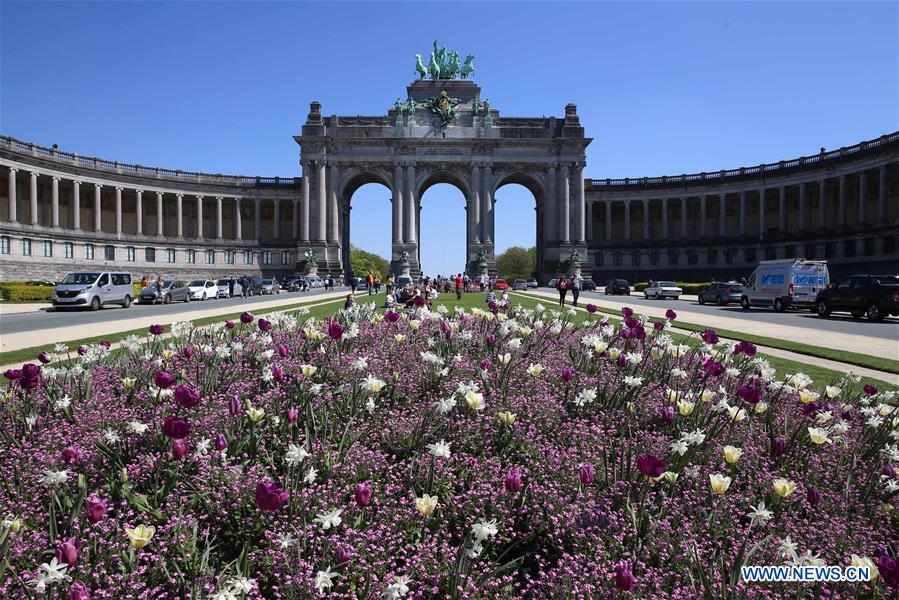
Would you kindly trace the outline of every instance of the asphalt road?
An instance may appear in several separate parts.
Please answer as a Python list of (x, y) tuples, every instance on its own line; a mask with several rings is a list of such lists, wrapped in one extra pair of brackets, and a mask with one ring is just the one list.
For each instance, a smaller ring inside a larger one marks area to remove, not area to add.
[(863, 335), (899, 342), (899, 319), (891, 317), (880, 323), (872, 322), (865, 319), (855, 319), (848, 314), (835, 314), (827, 318), (820, 317), (808, 310), (795, 310), (779, 313), (770, 308), (755, 307), (745, 312), (738, 304), (732, 304), (722, 307), (707, 304), (702, 306), (696, 300), (647, 300), (640, 296), (607, 296), (600, 292), (582, 292), (579, 304), (586, 304), (591, 298), (617, 304), (631, 306), (670, 307), (679, 313), (679, 320), (702, 325), (701, 315), (709, 315), (724, 316), (745, 321), (749, 327), (752, 322), (763, 322), (768, 325), (787, 325), (813, 329), (840, 334)]
[[(0, 334), (6, 333), (11, 334), (32, 331), (36, 333), (42, 330), (83, 326), (126, 318), (146, 316), (152, 314), (160, 316), (160, 322), (170, 322), (163, 317), (172, 314), (190, 312), (201, 313), (213, 308), (229, 307), (235, 312), (247, 310), (252, 311), (254, 305), (275, 300), (293, 300), (297, 303), (314, 300), (325, 292), (323, 288), (317, 288), (306, 292), (283, 292), (279, 295), (254, 296), (246, 299), (237, 298), (173, 303), (166, 305), (133, 304), (129, 309), (123, 309), (118, 306), (105, 307), (95, 312), (87, 310), (72, 310), (56, 311), (51, 308), (43, 309), (37, 312), (13, 314), (0, 314)], [(41, 341), (36, 338), (35, 346)]]

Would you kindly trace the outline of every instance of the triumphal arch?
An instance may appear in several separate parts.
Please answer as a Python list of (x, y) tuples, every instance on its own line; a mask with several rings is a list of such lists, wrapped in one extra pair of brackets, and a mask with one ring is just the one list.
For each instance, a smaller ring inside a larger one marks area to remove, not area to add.
[[(587, 256), (584, 176), (585, 150), (591, 139), (585, 137), (574, 104), (568, 104), (562, 117), (505, 117), (482, 95), (481, 89), (470, 77), (474, 69), (471, 54), (466, 60), (436, 43), (427, 63), (416, 54), (417, 79), (406, 88), (405, 99), (398, 98), (384, 116), (323, 116), (320, 103), (313, 100), (301, 134), (294, 137), (299, 145), (302, 171), (301, 236), (307, 260), (326, 272), (350, 274), (350, 200), (355, 190), (366, 183), (379, 182), (391, 190), (392, 214), (392, 270), (399, 273), (405, 267), (414, 276), (420, 273), (420, 198), (433, 184), (446, 183), (456, 186), (466, 198), (466, 269), (471, 275), (486, 271), (495, 275), (494, 230), (494, 202), (497, 189), (513, 182), (528, 188), (535, 198), (537, 263), (538, 279), (543, 282), (557, 270), (570, 268)], [(446, 230), (445, 235), (462, 235), (461, 231)], [(590, 277), (586, 260), (583, 275)]]

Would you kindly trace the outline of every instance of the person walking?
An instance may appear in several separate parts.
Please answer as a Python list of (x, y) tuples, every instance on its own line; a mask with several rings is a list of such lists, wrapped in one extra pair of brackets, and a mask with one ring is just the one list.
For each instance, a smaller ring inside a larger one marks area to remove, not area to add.
[(559, 294), (559, 305), (564, 306), (568, 288), (568, 282), (565, 276), (559, 273), (557, 280), (556, 288)]
[(460, 272), (455, 279), (455, 288), (457, 300), (462, 300), (463, 284), (464, 286), (462, 275)]
[(386, 286), (386, 293), (389, 294), (393, 292), (394, 290), (394, 284), (393, 275), (389, 273), (388, 274), (385, 282)]
[(571, 287), (573, 302), (573, 306), (576, 307), (578, 306), (578, 299), (582, 288), (583, 280), (580, 275), (581, 274), (576, 274), (571, 281)]
[(376, 293), (380, 293), (381, 284), (380, 277), (376, 275), (374, 282), (375, 287), (375, 291)]
[(368, 295), (372, 295), (374, 291), (374, 277), (373, 273), (369, 270), (366, 280), (368, 291)]
[(354, 276), (351, 276), (349, 280), (350, 284), (351, 292), (354, 296), (355, 295), (358, 283), (358, 279)]

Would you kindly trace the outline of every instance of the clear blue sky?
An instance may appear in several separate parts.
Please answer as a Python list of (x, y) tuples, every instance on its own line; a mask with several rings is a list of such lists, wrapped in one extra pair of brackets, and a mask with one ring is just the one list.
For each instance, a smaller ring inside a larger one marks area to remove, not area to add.
[[(290, 136), (298, 133), (312, 99), (322, 101), (324, 114), (384, 114), (413, 78), (413, 54), (426, 52), (435, 36), (452, 49), (477, 55), (475, 78), (495, 108), (504, 116), (562, 115), (566, 103), (575, 102), (588, 135), (595, 139), (588, 149), (587, 176), (596, 178), (675, 174), (770, 162), (846, 145), (899, 129), (897, 2), (769, 2), (489, 3), (437, 2), (393, 3), (145, 3), (5, 2), (0, 3), (0, 130), (3, 134), (88, 155), (181, 169), (253, 175), (298, 175), (298, 148)], [(423, 197), (423, 265), (429, 272), (459, 270), (464, 256), (464, 213), (461, 193), (448, 186), (435, 186)], [(387, 256), (390, 242), (388, 191), (367, 185), (353, 197), (353, 243)], [(522, 189), (503, 188), (497, 195), (497, 247), (534, 244), (533, 198)]]

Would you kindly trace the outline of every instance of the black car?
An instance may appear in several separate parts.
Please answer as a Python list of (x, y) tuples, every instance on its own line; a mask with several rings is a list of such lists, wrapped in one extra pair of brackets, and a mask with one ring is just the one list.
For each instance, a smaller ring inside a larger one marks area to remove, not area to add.
[(630, 295), (631, 290), (630, 287), (629, 282), (623, 279), (612, 279), (607, 282), (605, 286), (605, 295)]
[(299, 276), (294, 276), (285, 276), (279, 279), (281, 289), (288, 291), (296, 291), (302, 288), (302, 278)]
[(834, 287), (829, 287), (819, 292), (816, 299), (816, 308), (819, 316), (825, 317), (836, 311), (849, 312), (855, 319), (865, 316), (872, 321), (881, 321), (888, 315), (899, 316), (899, 275), (874, 275), (858, 274), (851, 277)]
[(732, 302), (741, 303), (742, 285), (735, 283), (723, 283), (717, 282), (711, 284), (698, 293), (698, 300), (699, 304), (704, 304), (707, 302), (713, 302), (720, 306), (724, 306)]
[(584, 279), (582, 282), (582, 291), (596, 291), (596, 283), (591, 279)]

